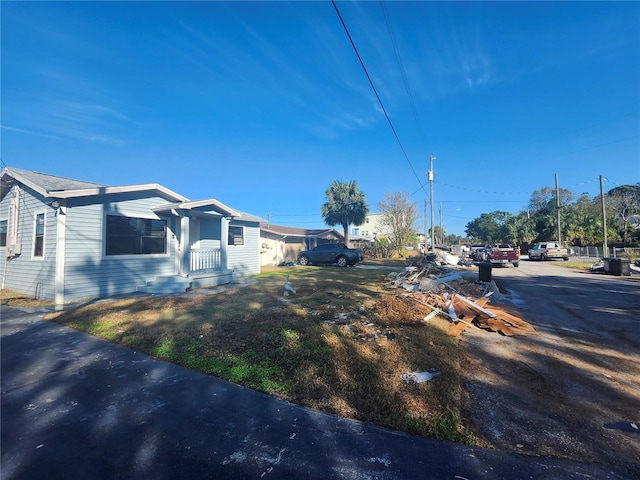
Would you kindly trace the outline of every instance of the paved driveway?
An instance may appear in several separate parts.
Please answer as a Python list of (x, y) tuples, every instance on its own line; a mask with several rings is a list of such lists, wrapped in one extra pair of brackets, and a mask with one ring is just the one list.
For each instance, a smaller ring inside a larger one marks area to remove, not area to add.
[(1, 314), (1, 479), (92, 479), (135, 478), (141, 479), (200, 478), (411, 479), (532, 479), (624, 479), (601, 465), (535, 457), (476, 448), (410, 436), (307, 409), (229, 383), (169, 364), (42, 319), (40, 313), (3, 307)]

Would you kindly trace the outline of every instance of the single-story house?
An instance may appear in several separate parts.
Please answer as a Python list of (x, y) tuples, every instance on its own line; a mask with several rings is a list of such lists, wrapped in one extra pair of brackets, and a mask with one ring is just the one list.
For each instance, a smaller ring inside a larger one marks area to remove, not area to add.
[(10, 167), (0, 171), (0, 269), (1, 287), (60, 304), (139, 291), (150, 293), (177, 293), (192, 288), (208, 287), (231, 282), (237, 277), (260, 273), (260, 224), (263, 219), (235, 210), (214, 199), (193, 201), (158, 184), (146, 184), (123, 186), (108, 186), (19, 169)]
[(344, 242), (344, 237), (334, 229), (308, 229), (275, 225), (266, 223), (260, 224), (260, 266), (276, 266), (285, 263), (297, 261), (298, 254), (302, 251), (313, 248), (319, 244), (335, 242)]

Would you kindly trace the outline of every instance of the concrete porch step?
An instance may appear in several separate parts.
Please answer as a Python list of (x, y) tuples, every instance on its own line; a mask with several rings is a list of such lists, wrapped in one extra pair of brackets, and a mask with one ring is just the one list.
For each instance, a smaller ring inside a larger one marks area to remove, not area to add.
[(136, 287), (138, 292), (152, 294), (174, 294), (183, 293), (192, 286), (192, 280), (188, 278), (177, 276), (160, 276), (152, 280), (147, 281), (145, 285)]

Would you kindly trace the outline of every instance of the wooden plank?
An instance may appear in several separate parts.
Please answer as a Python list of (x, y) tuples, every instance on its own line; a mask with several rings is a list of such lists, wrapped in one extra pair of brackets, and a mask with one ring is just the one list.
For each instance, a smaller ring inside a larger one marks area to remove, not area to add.
[(455, 324), (455, 325), (451, 327), (447, 333), (450, 336), (459, 336), (466, 328), (469, 324), (465, 322), (459, 322)]
[(507, 336), (514, 336), (513, 329), (500, 320), (490, 318), (492, 319), (487, 319), (487, 324), (493, 331), (500, 332)]
[(458, 317), (462, 316), (462, 318), (468, 321), (472, 321), (476, 317), (476, 313), (464, 303), (460, 301), (455, 295), (453, 301), (453, 305), (455, 309), (456, 313)]
[(483, 297), (473, 302), (477, 305), (481, 307), (483, 307), (490, 302), (490, 298), (486, 296), (484, 297)]
[(494, 318), (496, 317), (496, 314), (478, 305), (467, 298), (463, 296), (458, 294), (458, 298), (465, 303), (473, 310), (482, 313), (487, 316)]
[(521, 318), (506, 311), (502, 308), (496, 307), (492, 307), (491, 310), (495, 312), (499, 318), (503, 320), (511, 326), (519, 330), (518, 334), (537, 334), (537, 332), (533, 326)]

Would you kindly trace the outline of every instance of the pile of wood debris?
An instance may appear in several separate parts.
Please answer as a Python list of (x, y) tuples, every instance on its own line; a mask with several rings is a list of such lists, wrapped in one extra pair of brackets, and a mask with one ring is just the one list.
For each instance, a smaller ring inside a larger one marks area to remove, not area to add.
[(391, 288), (402, 288), (406, 291), (402, 295), (406, 300), (426, 311), (425, 322), (439, 314), (450, 319), (452, 323), (449, 335), (458, 337), (469, 325), (500, 333), (507, 336), (537, 334), (536, 329), (520, 317), (518, 313), (504, 307), (488, 306), (491, 297), (496, 290), (495, 283), (474, 281), (462, 271), (457, 271), (431, 263), (406, 267), (403, 272), (388, 274), (386, 287)]

